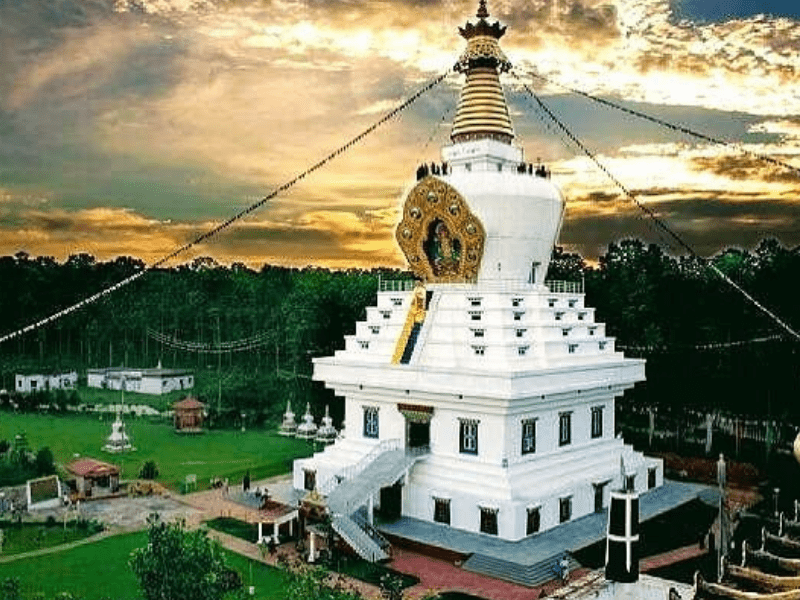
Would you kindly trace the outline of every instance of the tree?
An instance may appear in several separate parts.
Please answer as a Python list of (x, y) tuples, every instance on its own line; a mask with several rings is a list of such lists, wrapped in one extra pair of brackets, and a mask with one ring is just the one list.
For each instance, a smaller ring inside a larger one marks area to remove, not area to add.
[(54, 457), (52, 451), (47, 447), (43, 447), (37, 451), (35, 459), (35, 467), (37, 475), (41, 476), (54, 474), (56, 469), (55, 468)]
[(156, 513), (149, 517), (148, 546), (133, 551), (129, 565), (138, 579), (142, 594), (146, 600), (221, 600), (226, 593), (241, 587), (241, 577), (226, 565), (220, 544), (209, 538), (205, 530), (187, 531), (183, 522), (163, 523)]

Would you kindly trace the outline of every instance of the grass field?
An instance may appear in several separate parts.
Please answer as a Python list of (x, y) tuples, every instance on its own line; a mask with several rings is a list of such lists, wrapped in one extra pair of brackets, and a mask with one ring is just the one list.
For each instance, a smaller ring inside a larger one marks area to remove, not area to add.
[[(141, 600), (136, 579), (128, 566), (128, 559), (133, 550), (147, 544), (147, 533), (143, 532), (110, 537), (97, 542), (55, 553), (4, 564), (0, 563), (0, 582), (7, 577), (18, 577), (21, 581), (24, 597), (31, 598), (39, 592), (53, 598), (57, 592), (69, 591), (82, 597), (86, 600), (100, 600), (105, 597), (114, 600)], [(251, 584), (251, 564), (252, 568), (252, 584), (255, 588), (255, 598), (259, 600), (283, 600), (284, 574), (278, 570), (226, 551), (227, 563), (239, 572), (245, 587)]]
[(197, 436), (178, 435), (167, 423), (153, 423), (143, 419), (126, 420), (126, 427), (136, 451), (113, 456), (100, 450), (110, 432), (111, 415), (70, 415), (58, 416), (2, 412), (0, 416), (0, 439), (12, 440), (17, 433), (25, 432), (31, 449), (48, 446), (53, 453), (57, 464), (64, 465), (73, 460), (75, 454), (91, 457), (122, 466), (122, 479), (136, 478), (143, 463), (148, 460), (155, 460), (159, 470), (158, 482), (178, 491), (187, 474), (197, 475), (198, 489), (206, 488), (211, 477), (229, 478), (232, 483), (240, 481), (248, 469), (253, 480), (290, 472), (292, 459), (310, 455), (314, 449), (306, 441), (282, 437), (273, 432), (250, 430), (245, 432), (226, 430), (213, 430)]
[(2, 556), (21, 553), (71, 542), (83, 539), (96, 533), (87, 527), (79, 528), (75, 526), (75, 520), (68, 524), (66, 529), (61, 522), (49, 527), (43, 524), (24, 523), (20, 524), (6, 520), (0, 522), (0, 528), (3, 532)]

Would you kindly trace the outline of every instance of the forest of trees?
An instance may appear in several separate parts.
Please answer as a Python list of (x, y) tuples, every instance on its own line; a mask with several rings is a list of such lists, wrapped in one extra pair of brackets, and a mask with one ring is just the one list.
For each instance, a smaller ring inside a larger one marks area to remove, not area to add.
[[(218, 366), (222, 369), (222, 411), (217, 420), (246, 411), (256, 420), (277, 420), (289, 398), (297, 409), (309, 400), (318, 416), (329, 402), (334, 418), (341, 417), (342, 407), (322, 385), (310, 381), (311, 359), (343, 347), (343, 339), (365, 315), (365, 307), (375, 303), (379, 278), (409, 278), (409, 273), (387, 270), (333, 272), (318, 268), (296, 269), (268, 266), (256, 271), (238, 263), (227, 268), (205, 257), (181, 267), (155, 270), (111, 295), (48, 326), (0, 345), (2, 387), (13, 389), (14, 372), (67, 370), (116, 365), (186, 367), (216, 375)], [(668, 256), (660, 247), (632, 239), (610, 244), (596, 266), (588, 266), (580, 256), (555, 249), (548, 279), (585, 280), (586, 302), (628, 356), (646, 357), (648, 381), (630, 392), (636, 402), (721, 408), (741, 413), (797, 416), (800, 412), (794, 401), (798, 388), (797, 341), (787, 335), (768, 341), (751, 341), (784, 333), (696, 258)], [(86, 254), (72, 256), (64, 262), (21, 254), (0, 258), (0, 280), (5, 291), (0, 297), (0, 333), (8, 333), (100, 290), (144, 268), (140, 261), (126, 257), (103, 263)], [(720, 269), (795, 328), (800, 328), (800, 306), (794, 292), (793, 278), (800, 275), (800, 253), (768, 238), (751, 252), (730, 248), (711, 259)], [(260, 344), (248, 351), (222, 354), (219, 366), (215, 355), (174, 349), (154, 340), (150, 331), (192, 342), (214, 344), (259, 336)], [(216, 384), (196, 391), (215, 408)]]

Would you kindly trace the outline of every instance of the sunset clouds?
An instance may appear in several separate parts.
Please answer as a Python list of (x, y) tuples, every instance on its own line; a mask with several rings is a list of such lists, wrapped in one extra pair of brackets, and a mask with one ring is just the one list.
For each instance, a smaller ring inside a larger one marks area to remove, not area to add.
[[(106, 0), (35, 0), (0, 5), (0, 244), (0, 253), (25, 252), (63, 257), (84, 250), (104, 259), (127, 253), (152, 261), (271, 191), (374, 122), (428, 80), (450, 68), (464, 46), (455, 29), (476, 11), (474, 1)], [(611, 98), (800, 166), (800, 23), (794, 16), (748, 16), (699, 22), (674, 16), (668, 0), (489, 0), (490, 13), (510, 26), (501, 43), (522, 79), (530, 83), (621, 181), (705, 254), (729, 245), (747, 246), (766, 235), (777, 235), (788, 245), (798, 245), (798, 175), (724, 147), (712, 147), (542, 86), (526, 72)], [(439, 147), (446, 142), (461, 79), (454, 75), (387, 126), (243, 222), (197, 248), (196, 254), (253, 264), (403, 265), (392, 234), (400, 200), (419, 162), (437, 160)], [(518, 139), (532, 160), (541, 155), (551, 166), (569, 201), (561, 242), (593, 258), (609, 241), (631, 235), (662, 242), (634, 209), (588, 160), (542, 125), (519, 83), (511, 76), (504, 82)]]

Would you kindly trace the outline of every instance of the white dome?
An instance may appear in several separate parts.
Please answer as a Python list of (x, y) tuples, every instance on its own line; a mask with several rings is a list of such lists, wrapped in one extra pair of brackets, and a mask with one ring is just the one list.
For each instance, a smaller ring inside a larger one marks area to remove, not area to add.
[[(552, 250), (560, 230), (564, 208), (564, 199), (558, 187), (548, 178), (518, 171), (518, 167), (524, 162), (521, 149), (491, 140), (483, 140), (445, 147), (443, 154), (452, 166), (448, 175), (442, 177), (462, 195), (470, 209), (480, 220), (486, 232), (484, 251), (477, 282), (543, 283)], [(535, 264), (535, 282), (531, 276)]]

